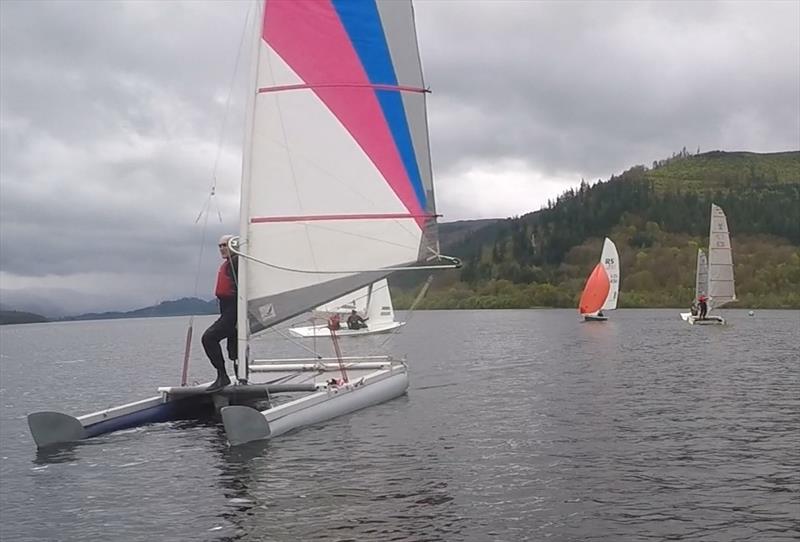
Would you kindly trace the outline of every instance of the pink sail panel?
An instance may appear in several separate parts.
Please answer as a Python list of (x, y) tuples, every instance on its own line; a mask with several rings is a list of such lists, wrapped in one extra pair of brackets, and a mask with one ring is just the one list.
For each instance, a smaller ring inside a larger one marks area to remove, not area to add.
[(610, 290), (610, 281), (602, 263), (598, 263), (588, 278), (581, 296), (579, 303), (579, 310), (580, 314), (593, 314), (598, 312), (603, 306)]
[(424, 223), (423, 212), (375, 93), (364, 67), (332, 3), (328, 0), (267, 1), (264, 21), (263, 38), (322, 100), (367, 154), (422, 229)]

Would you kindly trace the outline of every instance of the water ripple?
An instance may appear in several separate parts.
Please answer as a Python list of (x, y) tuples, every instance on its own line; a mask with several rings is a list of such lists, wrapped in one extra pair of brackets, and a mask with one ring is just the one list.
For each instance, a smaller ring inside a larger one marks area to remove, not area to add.
[[(730, 325), (720, 329), (690, 328), (672, 311), (617, 311), (606, 324), (578, 324), (573, 311), (420, 312), (393, 342), (398, 354), (408, 354), (412, 381), (406, 397), (265, 443), (231, 450), (215, 422), (170, 422), (108, 435), (48, 452), (34, 452), (23, 416), (30, 411), (56, 407), (79, 413), (152, 395), (153, 385), (173, 381), (176, 369), (157, 360), (181, 358), (184, 319), (164, 319), (26, 326), (1, 330), (4, 409), (0, 426), (1, 538), (20, 541), (57, 540), (293, 541), (298, 540), (416, 541), (625, 540), (781, 541), (800, 538), (800, 373), (796, 336), (799, 320), (797, 311), (759, 311), (758, 318), (748, 318), (745, 311), (728, 311)], [(192, 359), (193, 378), (207, 381), (212, 373), (197, 347)], [(284, 342), (263, 340), (255, 343), (264, 357), (283, 354)], [(350, 354), (366, 353), (367, 344), (349, 341)], [(12, 361), (38, 359), (36, 366)]]

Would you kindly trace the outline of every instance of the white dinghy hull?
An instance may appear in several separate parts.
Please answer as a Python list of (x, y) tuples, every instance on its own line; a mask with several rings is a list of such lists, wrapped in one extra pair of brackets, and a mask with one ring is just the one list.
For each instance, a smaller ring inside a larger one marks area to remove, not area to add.
[[(405, 322), (393, 322), (378, 324), (371, 324), (366, 328), (355, 330), (353, 329), (343, 328), (336, 331), (337, 337), (354, 337), (384, 333), (388, 333), (405, 325)], [(330, 329), (326, 326), (308, 326), (302, 327), (289, 328), (290, 333), (296, 337), (301, 338), (330, 337)]]
[(318, 392), (261, 412), (253, 408), (245, 406), (225, 406), (221, 411), (223, 422), (229, 443), (234, 446), (272, 438), (293, 430), (323, 422), (364, 408), (382, 403), (405, 394), (408, 387), (408, 374), (405, 364), (395, 364), (387, 369), (382, 369), (340, 386), (330, 386)]
[(604, 316), (590, 315), (584, 315), (584, 321), (586, 322), (599, 321), (607, 321), (608, 317)]

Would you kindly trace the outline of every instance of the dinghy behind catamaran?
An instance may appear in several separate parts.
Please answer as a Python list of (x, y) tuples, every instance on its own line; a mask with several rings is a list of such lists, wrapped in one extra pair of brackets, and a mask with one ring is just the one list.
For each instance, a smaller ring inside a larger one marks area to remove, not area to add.
[[(338, 300), (327, 304), (314, 310), (311, 319), (316, 322), (325, 321), (316, 325), (292, 327), (289, 331), (293, 335), (301, 338), (330, 337), (331, 331), (327, 322), (329, 317), (334, 313), (340, 317), (342, 327), (335, 332), (339, 337), (356, 337), (390, 332), (401, 328), (406, 323), (396, 321), (388, 281), (384, 279), (354, 293), (344, 296)], [(350, 329), (346, 321), (353, 310), (359, 315), (365, 314), (365, 327), (357, 329)]]

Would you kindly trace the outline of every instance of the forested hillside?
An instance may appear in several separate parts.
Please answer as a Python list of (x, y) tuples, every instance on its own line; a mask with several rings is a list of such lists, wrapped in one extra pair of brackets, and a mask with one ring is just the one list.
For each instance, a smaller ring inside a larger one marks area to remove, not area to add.
[[(603, 236), (609, 236), (618, 246), (622, 266), (621, 307), (646, 307), (687, 306), (693, 296), (696, 249), (707, 245), (711, 201), (721, 206), (726, 212), (732, 237), (739, 306), (800, 308), (800, 152), (762, 154), (714, 152), (690, 155), (684, 151), (671, 158), (653, 163), (651, 167), (637, 166), (605, 182), (568, 191), (542, 210), (519, 217), (491, 223), (448, 245), (443, 243), (443, 251), (463, 258), (463, 269), (439, 275), (421, 306), (431, 308), (477, 308), (549, 306), (574, 307), (585, 279), (599, 257)], [(409, 303), (415, 293), (410, 287), (394, 294), (398, 307)]]

